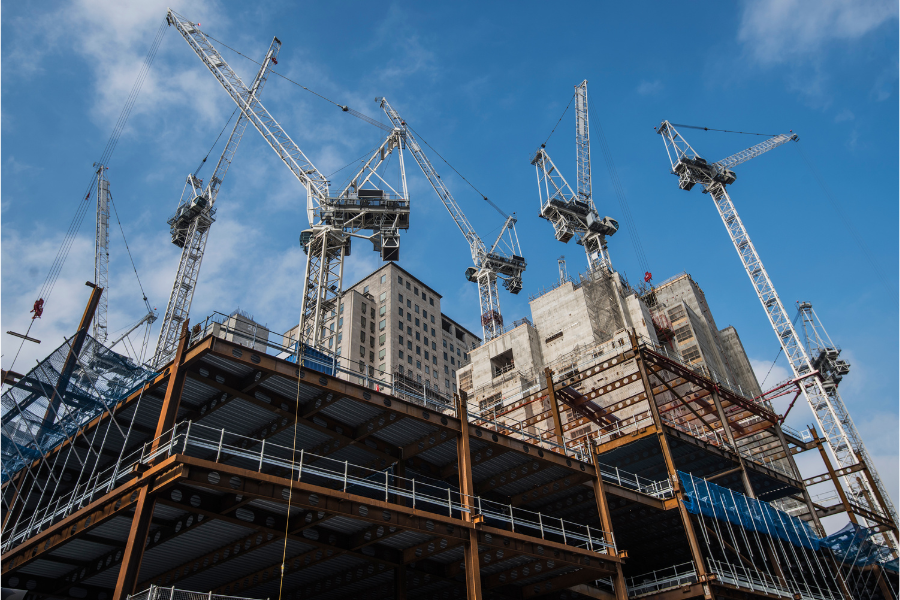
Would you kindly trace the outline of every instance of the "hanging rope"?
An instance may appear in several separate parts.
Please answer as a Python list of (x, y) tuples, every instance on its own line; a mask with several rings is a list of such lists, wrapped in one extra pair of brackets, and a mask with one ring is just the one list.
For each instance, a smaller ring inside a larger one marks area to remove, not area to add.
[(697, 126), (688, 125), (684, 124), (677, 124), (673, 123), (672, 125), (676, 127), (689, 128), (698, 130), (709, 131), (732, 133), (768, 137), (774, 137), (780, 134), (772, 134), (748, 132), (719, 129)]
[(128, 255), (141, 292), (143, 300), (146, 304), (148, 300), (145, 293), (130, 250), (127, 240), (125, 236), (123, 227), (119, 218), (111, 193), (109, 195), (110, 205), (112, 206), (115, 217), (120, 229), (126, 249)]
[(549, 141), (565, 115), (566, 115), (569, 108), (576, 95), (577, 92), (572, 95), (565, 109), (545, 141), (541, 146), (543, 149)]
[(235, 108), (225, 125), (220, 132), (207, 154), (202, 160), (200, 164), (194, 173), (194, 177), (196, 177), (208, 158), (214, 148), (236, 113), (238, 109), (236, 106)]

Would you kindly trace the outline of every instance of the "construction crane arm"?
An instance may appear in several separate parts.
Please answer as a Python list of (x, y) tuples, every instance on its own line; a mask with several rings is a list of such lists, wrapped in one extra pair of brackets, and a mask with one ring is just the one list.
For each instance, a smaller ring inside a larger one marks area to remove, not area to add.
[(204, 34), (200, 31), (198, 26), (170, 9), (167, 14), (167, 20), (180, 34), (232, 98), (245, 117), (252, 123), (295, 176), (307, 190), (308, 202), (307, 209), (310, 225), (314, 223), (316, 210), (328, 201), (328, 182), (324, 176), (304, 154), (253, 93), (234, 72)]
[[(230, 135), (224, 150), (207, 185), (206, 193), (210, 206), (214, 205), (221, 184), (233, 159), (247, 125), (249, 121), (242, 111)], [(273, 62), (277, 64), (277, 57), (281, 47), (281, 41), (274, 37), (256, 77), (250, 91), (255, 97), (261, 91), (267, 80), (270, 66)]]
[(380, 105), (394, 126), (402, 131), (406, 144), (407, 149), (411, 152), (418, 165), (438, 195), (440, 199), (469, 244), (473, 259), (478, 265), (485, 251), (485, 245), (474, 229), (437, 172), (426, 156), (415, 138), (399, 115), (383, 97)]
[(768, 151), (778, 147), (790, 141), (799, 141), (799, 136), (792, 133), (786, 134), (780, 134), (751, 147), (719, 161), (713, 164), (725, 169), (729, 169), (734, 167), (760, 155)]

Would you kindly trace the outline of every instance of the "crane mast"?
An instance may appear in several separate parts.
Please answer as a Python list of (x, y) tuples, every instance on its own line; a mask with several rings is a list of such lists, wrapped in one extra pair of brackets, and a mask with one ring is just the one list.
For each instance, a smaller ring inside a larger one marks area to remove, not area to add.
[(110, 215), (109, 196), (109, 182), (104, 173), (108, 169), (104, 165), (95, 163), (94, 165), (97, 169), (97, 210), (95, 244), (95, 264), (94, 283), (103, 290), (95, 313), (93, 329), (93, 338), (104, 345), (108, 335), (108, 302), (109, 264), (109, 219)]
[(384, 98), (380, 99), (381, 106), (396, 130), (400, 131), (407, 147), (468, 243), (474, 266), (467, 269), (465, 275), (468, 280), (478, 284), (483, 340), (487, 342), (503, 333), (503, 322), (498, 293), (498, 278), (509, 292), (516, 294), (522, 289), (522, 275), (526, 268), (526, 262), (522, 255), (515, 227), (515, 215), (507, 216), (498, 236), (490, 248), (485, 245), (433, 166), (405, 122)]
[[(837, 356), (811, 356), (809, 351), (822, 341), (804, 344), (786, 311), (738, 213), (726, 189), (737, 178), (730, 168), (791, 141), (799, 141), (794, 133), (779, 135), (711, 165), (696, 153), (670, 122), (664, 121), (657, 130), (663, 138), (673, 171), (679, 178), (679, 188), (689, 190), (698, 182), (712, 198), (788, 360), (795, 378), (817, 371), (825, 360), (835, 360)], [(801, 388), (830, 449), (842, 470), (861, 464), (871, 478), (854, 478), (844, 475), (842, 479), (858, 505), (883, 514), (897, 526), (896, 512), (871, 459), (839, 394), (835, 374), (842, 375), (843, 367), (837, 363), (834, 368), (821, 370), (815, 377), (809, 377)]]
[[(351, 186), (337, 197), (329, 195), (329, 182), (305, 155), (263, 105), (256, 94), (244, 84), (196, 24), (169, 9), (166, 21), (177, 30), (237, 105), (241, 112), (254, 126), (306, 190), (309, 228), (301, 233), (300, 242), (308, 257), (299, 328), (301, 343), (313, 347), (326, 347), (336, 334), (333, 328), (326, 326), (326, 320), (339, 312), (344, 258), (349, 255), (351, 236), (370, 240), (385, 260), (395, 260), (399, 255), (399, 230), (409, 228), (409, 206), (401, 158), (401, 175), (403, 192), (385, 193), (385, 189), (374, 189), (374, 180), (384, 181), (370, 176), (395, 148), (400, 148), (398, 134), (392, 130), (378, 152), (377, 167), (370, 158), (364, 180), (369, 187)], [(371, 231), (371, 235), (361, 235), (363, 230)]]
[(591, 272), (611, 272), (612, 268), (605, 238), (614, 234), (618, 229), (618, 223), (609, 217), (600, 218), (592, 197), (592, 184), (590, 152), (589, 117), (586, 79), (575, 87), (576, 141), (576, 194), (553, 163), (543, 144), (531, 160), (536, 169), (541, 210), (539, 215), (553, 225), (556, 239), (565, 243), (575, 237), (578, 244), (584, 247)]
[[(163, 365), (174, 356), (182, 323), (188, 318), (211, 225), (215, 220), (215, 201), (225, 175), (234, 157), (249, 120), (241, 112), (205, 189), (194, 173), (188, 176), (180, 201), (175, 213), (168, 221), (173, 244), (182, 249), (178, 268), (165, 313), (152, 363), (156, 367)], [(251, 89), (254, 95), (261, 91), (267, 79), (269, 65), (276, 61), (282, 43), (274, 37)]]

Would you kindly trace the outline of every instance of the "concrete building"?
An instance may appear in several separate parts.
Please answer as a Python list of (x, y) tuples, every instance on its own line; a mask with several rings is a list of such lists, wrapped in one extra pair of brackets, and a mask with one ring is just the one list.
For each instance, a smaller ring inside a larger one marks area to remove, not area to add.
[[(480, 338), (441, 311), (441, 295), (431, 287), (394, 263), (389, 262), (344, 290), (339, 313), (334, 315), (325, 325), (337, 330), (333, 345), (327, 349), (337, 355), (339, 367), (360, 374), (354, 377), (356, 384), (374, 380), (389, 383), (400, 390), (427, 396), (448, 403), (457, 389), (457, 371), (469, 362), (469, 352), (480, 344)], [(284, 333), (284, 346), (290, 346), (297, 338), (297, 327)]]
[(212, 334), (223, 339), (260, 352), (267, 352), (270, 330), (265, 326), (255, 321), (252, 315), (238, 308), (219, 322), (212, 322), (207, 325), (202, 335)]

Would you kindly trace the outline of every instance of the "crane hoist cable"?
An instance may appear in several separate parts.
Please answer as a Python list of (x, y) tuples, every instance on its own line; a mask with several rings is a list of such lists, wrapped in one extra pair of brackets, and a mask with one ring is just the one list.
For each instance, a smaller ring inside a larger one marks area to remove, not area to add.
[(237, 106), (226, 123), (223, 127), (216, 139), (214, 143), (209, 150), (194, 173), (195, 178), (206, 162), (209, 156), (217, 144), (222, 135), (227, 128), (233, 118), (238, 110)]
[(749, 132), (738, 131), (721, 129), (710, 128), (706, 127), (681, 124), (677, 124), (673, 123), (672, 125), (676, 127), (690, 128), (705, 131), (710, 131), (731, 133), (751, 135), (767, 137), (774, 137), (780, 134), (773, 134)]
[(141, 292), (143, 302), (146, 304), (148, 309), (150, 308), (147, 297), (135, 265), (124, 231), (113, 200), (111, 192), (109, 195), (110, 204), (113, 209), (113, 213), (119, 226), (128, 255)]
[(572, 95), (565, 109), (545, 141), (542, 145), (542, 148), (546, 146), (552, 136), (562, 120), (566, 116), (567, 112), (570, 107), (572, 102), (576, 96), (577, 92)]

